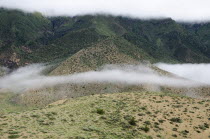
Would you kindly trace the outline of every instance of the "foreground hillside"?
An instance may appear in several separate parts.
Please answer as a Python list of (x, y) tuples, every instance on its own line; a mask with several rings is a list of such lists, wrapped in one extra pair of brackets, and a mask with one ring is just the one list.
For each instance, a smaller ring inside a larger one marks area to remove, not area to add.
[(117, 94), (97, 95), (66, 100), (60, 100), (42, 109), (37, 109), (37, 110), (1, 115), (0, 120), (0, 138), (28, 138), (32, 139), (39, 138), (82, 138), (127, 138), (184, 138), (205, 139), (210, 138), (210, 128), (209, 130), (210, 122), (210, 108), (209, 110), (210, 101), (202, 101), (202, 100), (160, 93), (152, 93), (147, 92), (143, 93), (123, 93)]

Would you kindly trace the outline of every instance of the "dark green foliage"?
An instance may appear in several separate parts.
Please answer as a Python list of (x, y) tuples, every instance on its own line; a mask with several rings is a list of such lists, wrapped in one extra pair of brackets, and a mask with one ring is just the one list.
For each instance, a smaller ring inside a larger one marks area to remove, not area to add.
[(37, 118), (41, 117), (38, 115), (31, 115), (31, 117)]
[(144, 124), (147, 125), (151, 125), (151, 122), (149, 121), (145, 121)]
[(16, 131), (10, 131), (7, 133), (12, 134), (18, 134), (20, 132)]
[(134, 117), (133, 117), (129, 120), (129, 124), (135, 126), (136, 125), (136, 121)]
[(140, 130), (143, 130), (145, 132), (149, 132), (150, 130), (151, 129), (147, 126), (143, 126), (145, 127), (140, 127)]
[(178, 116), (178, 118), (171, 118), (170, 121), (178, 123), (182, 123), (182, 118), (181, 120)]
[(171, 135), (176, 138), (178, 136), (175, 134)]
[(182, 134), (186, 136), (189, 132), (188, 130), (185, 130), (181, 131)]
[(7, 137), (11, 139), (17, 138), (21, 137), (19, 136), (21, 135), (11, 135)]
[(166, 120), (158, 120), (160, 124), (161, 123), (162, 123)]
[(176, 131), (177, 131), (177, 128), (174, 128), (171, 130)]
[(102, 109), (97, 109), (96, 112), (97, 113), (101, 115), (105, 114), (105, 111)]
[(198, 127), (203, 130), (205, 130), (209, 128), (209, 124), (205, 123), (203, 125), (199, 125)]
[(0, 28), (1, 26), (0, 34), (1, 40), (3, 44), (3, 45), (12, 44), (19, 45), (23, 45), (37, 39), (38, 38), (43, 36), (44, 34), (49, 28), (50, 23), (48, 19), (42, 16), (40, 13), (28, 14), (18, 11), (10, 11), (1, 9), (0, 12)]

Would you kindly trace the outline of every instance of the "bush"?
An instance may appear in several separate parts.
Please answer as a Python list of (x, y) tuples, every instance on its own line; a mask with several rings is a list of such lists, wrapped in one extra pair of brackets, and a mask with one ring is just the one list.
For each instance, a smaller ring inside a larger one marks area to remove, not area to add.
[(198, 127), (203, 130), (207, 130), (205, 129), (209, 128), (209, 125), (206, 123), (203, 124), (205, 125), (199, 125)]
[(158, 120), (160, 124), (161, 123), (162, 123), (166, 120), (160, 120), (162, 119)]
[(174, 128), (171, 130), (176, 131), (177, 131), (177, 128)]
[(182, 123), (182, 119), (178, 118), (171, 118), (170, 121), (178, 123)]
[(21, 136), (19, 135), (11, 135), (7, 137), (11, 139), (15, 138), (19, 138)]
[(97, 113), (101, 115), (105, 114), (105, 111), (102, 109), (97, 109), (96, 112)]
[(151, 125), (151, 122), (149, 121), (145, 121), (144, 124), (149, 125)]
[(176, 138), (178, 136), (175, 134), (171, 135)]
[(146, 132), (149, 132), (150, 128), (147, 126), (143, 126), (145, 127), (140, 127), (140, 129)]
[(129, 120), (129, 124), (135, 126), (136, 125), (136, 121), (134, 117), (133, 117)]
[(7, 133), (12, 134), (18, 134), (20, 132), (16, 131), (10, 131)]
[(182, 133), (180, 134), (186, 135), (190, 132), (188, 130), (184, 130), (180, 132)]

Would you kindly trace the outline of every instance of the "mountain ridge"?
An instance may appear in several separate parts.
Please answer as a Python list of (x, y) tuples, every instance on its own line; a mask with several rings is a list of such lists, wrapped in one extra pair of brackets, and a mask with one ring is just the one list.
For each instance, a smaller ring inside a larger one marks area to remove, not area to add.
[(1, 36), (0, 43), (0, 64), (10, 68), (17, 68), (17, 67), (32, 63), (55, 62), (61, 62), (77, 52), (101, 41), (111, 37), (121, 37), (130, 43), (141, 49), (146, 53), (148, 53), (151, 58), (157, 60), (154, 62), (165, 62), (182, 63), (187, 62), (191, 63), (210, 62), (210, 46), (208, 29), (209, 31), (209, 23), (196, 25), (193, 25), (178, 23), (171, 19), (153, 20), (149, 20), (133, 19), (125, 17), (119, 17), (99, 15), (93, 16), (90, 15), (73, 17), (44, 17), (38, 12), (30, 14), (15, 10), (0, 9), (0, 15), (1, 19), (0, 24), (1, 31), (0, 32)]

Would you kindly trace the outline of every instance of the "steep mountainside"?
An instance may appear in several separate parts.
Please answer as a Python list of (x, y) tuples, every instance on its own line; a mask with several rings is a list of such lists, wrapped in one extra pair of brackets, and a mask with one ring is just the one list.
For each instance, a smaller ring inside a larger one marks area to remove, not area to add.
[[(141, 49), (143, 53), (147, 53), (149, 57), (157, 62), (159, 61), (166, 62), (210, 62), (210, 55), (209, 30), (210, 28), (208, 23), (204, 24), (194, 25), (183, 24), (177, 23), (171, 19), (157, 20), (145, 20), (133, 19), (122, 17), (102, 16), (104, 15), (92, 16), (64, 17), (44, 17), (39, 13), (27, 14), (20, 11), (12, 10), (0, 9), (0, 64), (8, 67), (13, 68), (30, 63), (39, 62), (60, 62), (72, 55), (83, 49), (91, 46), (109, 38), (122, 38), (131, 44)], [(120, 51), (125, 51), (130, 48), (125, 47)]]

